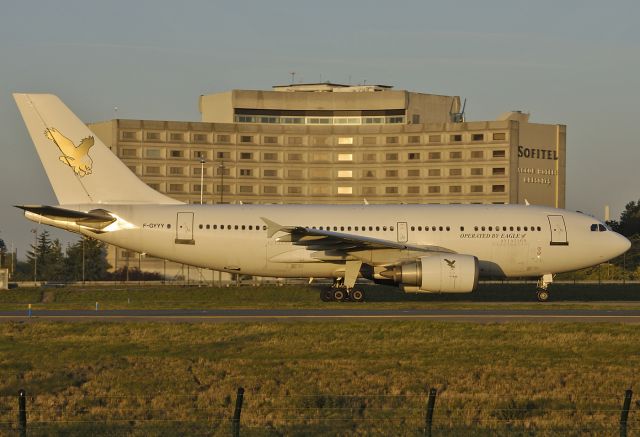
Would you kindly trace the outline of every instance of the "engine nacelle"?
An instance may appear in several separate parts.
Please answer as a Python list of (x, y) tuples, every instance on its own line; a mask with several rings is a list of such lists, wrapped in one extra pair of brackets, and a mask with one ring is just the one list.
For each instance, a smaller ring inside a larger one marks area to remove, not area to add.
[(415, 261), (395, 266), (380, 273), (383, 276), (392, 279), (406, 291), (419, 292), (465, 293), (474, 291), (478, 283), (479, 271), (478, 260), (475, 256), (455, 254), (435, 253), (433, 255), (420, 257)]

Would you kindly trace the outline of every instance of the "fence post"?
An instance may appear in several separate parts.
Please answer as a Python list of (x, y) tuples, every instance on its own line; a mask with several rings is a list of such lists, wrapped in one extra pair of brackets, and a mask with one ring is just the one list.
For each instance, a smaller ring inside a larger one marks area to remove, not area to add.
[(26, 404), (26, 393), (24, 389), (20, 389), (18, 393), (18, 398), (19, 404), (18, 415), (19, 425), (20, 437), (26, 437), (27, 433), (27, 427)]
[(234, 415), (232, 421), (232, 433), (233, 437), (240, 437), (240, 421), (242, 406), (243, 402), (244, 388), (240, 387), (237, 391), (237, 394)]
[(437, 391), (435, 388), (431, 388), (429, 392), (426, 413), (425, 420), (424, 437), (431, 437), (432, 433), (432, 429), (433, 415)]
[(627, 437), (627, 424), (630, 407), (632, 396), (632, 390), (628, 388), (625, 393), (622, 410), (620, 420), (620, 437)]

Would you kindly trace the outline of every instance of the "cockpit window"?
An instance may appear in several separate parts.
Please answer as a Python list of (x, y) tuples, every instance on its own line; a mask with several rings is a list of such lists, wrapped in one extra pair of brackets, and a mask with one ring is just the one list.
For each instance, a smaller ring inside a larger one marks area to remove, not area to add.
[(599, 224), (598, 227), (600, 232), (608, 231), (607, 230), (607, 229), (603, 224)]
[(593, 224), (590, 226), (590, 230), (593, 232), (604, 232), (608, 230), (609, 230), (609, 228), (602, 224)]
[(593, 231), (598, 231), (598, 224), (592, 224), (590, 228), (592, 232)]

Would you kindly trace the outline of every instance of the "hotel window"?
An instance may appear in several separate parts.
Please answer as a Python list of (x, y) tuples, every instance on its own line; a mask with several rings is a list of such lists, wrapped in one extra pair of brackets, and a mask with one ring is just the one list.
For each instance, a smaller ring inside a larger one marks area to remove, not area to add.
[(240, 185), (239, 188), (239, 193), (243, 193), (245, 194), (254, 192), (254, 187), (252, 186)]
[(311, 152), (310, 155), (310, 160), (314, 162), (329, 161), (330, 161), (332, 155), (328, 152)]
[(147, 183), (148, 186), (157, 191), (161, 190), (160, 189), (160, 184), (158, 183)]
[(206, 151), (194, 151), (193, 154), (194, 158), (199, 159), (201, 158), (204, 159), (206, 158)]
[(449, 186), (449, 192), (452, 193), (461, 193), (462, 191), (462, 186), (458, 185), (454, 185), (456, 186)]
[(353, 188), (349, 186), (350, 187), (339, 186), (337, 189), (337, 193), (340, 194), (352, 194), (353, 192)]
[(318, 136), (312, 138), (312, 144), (315, 145), (326, 145), (327, 139), (326, 137)]
[(228, 168), (217, 167), (216, 170), (216, 175), (220, 176), (224, 175), (225, 176), (229, 176), (230, 174), (230, 169)]
[(259, 122), (262, 123), (273, 124), (277, 123), (278, 119), (277, 117), (263, 116), (261, 117), (259, 117)]
[(420, 153), (416, 152), (412, 152), (408, 153), (408, 160), (420, 160)]
[(363, 177), (368, 178), (374, 178), (376, 177), (376, 173), (375, 170), (365, 170), (363, 173)]
[(441, 169), (429, 169), (428, 172), (428, 176), (433, 177), (437, 177), (441, 176)]
[(151, 175), (159, 175), (160, 173), (160, 167), (158, 166), (147, 166), (145, 169), (146, 174)]
[(193, 169), (193, 173), (195, 176), (206, 175), (207, 173), (207, 168), (195, 167)]
[(253, 136), (243, 135), (241, 136), (240, 137), (240, 142), (243, 143), (252, 143), (253, 141)]
[(462, 152), (460, 151), (454, 151), (449, 153), (449, 158), (452, 159), (462, 159)]
[(419, 124), (420, 122), (420, 114), (412, 114), (412, 123), (415, 124)]
[(363, 154), (363, 161), (370, 162), (375, 162), (377, 159), (377, 155), (374, 153), (367, 153)]
[(253, 153), (251, 152), (241, 152), (240, 155), (240, 159), (243, 160), (252, 160), (253, 158)]
[(398, 170), (386, 170), (385, 175), (386, 178), (397, 178), (398, 176)]
[(300, 153), (289, 153), (287, 156), (287, 160), (290, 161), (302, 161), (302, 154)]
[(493, 168), (492, 170), (492, 174), (495, 175), (505, 175), (505, 168)]
[(278, 192), (278, 187), (276, 186), (263, 186), (263, 193), (268, 194), (277, 194)]
[(121, 152), (121, 156), (124, 157), (135, 157), (137, 156), (137, 152), (136, 149), (122, 149)]
[(192, 192), (198, 193), (201, 192), (201, 188), (202, 190), (202, 192), (207, 192), (206, 185), (194, 184), (192, 190)]
[(220, 193), (221, 192), (226, 193), (230, 193), (230, 186), (228, 185), (216, 185), (216, 192)]
[(391, 117), (387, 117), (387, 122), (390, 124), (395, 124), (404, 123), (404, 116), (393, 116)]
[(136, 132), (134, 131), (126, 131), (122, 132), (122, 139), (125, 140), (135, 140), (136, 138)]
[(172, 192), (180, 192), (184, 191), (184, 185), (182, 184), (169, 184), (169, 191)]
[(287, 177), (291, 179), (301, 179), (303, 176), (303, 170), (301, 169), (289, 169), (287, 172)]
[(496, 193), (499, 192), (505, 192), (505, 185), (493, 185), (492, 188), (492, 192)]
[(429, 135), (428, 138), (429, 143), (440, 143), (441, 141), (441, 135), (431, 134), (433, 135)]
[(169, 167), (169, 174), (172, 175), (182, 175), (184, 174), (184, 170), (183, 167)]
[(183, 141), (184, 135), (181, 133), (170, 133), (170, 141), (176, 142), (180, 142)]
[(180, 158), (184, 157), (184, 151), (180, 150), (171, 150), (170, 153), (170, 157), (173, 158)]
[(474, 134), (472, 134), (472, 141), (484, 141), (484, 134), (478, 133)]
[(250, 177), (253, 176), (253, 169), (241, 169), (239, 170), (240, 176), (246, 177)]
[(264, 143), (267, 144), (277, 144), (278, 140), (278, 137), (274, 136), (265, 136), (264, 139)]
[(353, 161), (353, 154), (338, 154), (338, 161)]
[(221, 143), (229, 143), (230, 141), (230, 135), (222, 134), (220, 134), (216, 136), (216, 142)]
[(440, 193), (440, 186), (429, 186), (428, 189), (428, 193), (431, 194), (436, 194)]
[(353, 171), (351, 170), (339, 170), (338, 173), (338, 178), (352, 178), (353, 176)]
[(160, 133), (156, 132), (147, 132), (146, 134), (146, 138), (147, 140), (156, 141), (160, 140)]
[(398, 153), (386, 153), (385, 158), (388, 161), (397, 161), (398, 159)]
[(410, 186), (408, 187), (407, 188), (407, 193), (410, 194), (419, 194), (420, 192), (420, 186)]
[(375, 195), (377, 192), (377, 187), (363, 187), (362, 192), (365, 195)]
[(385, 188), (385, 194), (398, 194), (399, 192), (399, 188), (395, 186), (388, 186), (386, 187)]
[(311, 167), (313, 168), (309, 168), (309, 178), (316, 179), (327, 179), (331, 177), (331, 170), (327, 168), (317, 168)]
[(363, 145), (373, 145), (377, 144), (377, 138), (375, 137), (363, 137), (362, 142)]
[(278, 175), (278, 171), (274, 169), (264, 169), (263, 172), (263, 176), (266, 177), (277, 177)]
[(483, 186), (481, 185), (471, 185), (470, 190), (471, 193), (479, 193), (483, 192)]
[(439, 160), (441, 157), (441, 153), (439, 152), (429, 152), (428, 157), (428, 159), (433, 160)]
[(493, 158), (504, 158), (506, 155), (505, 151), (503, 150), (494, 150), (492, 154)]
[(396, 144), (400, 141), (399, 140), (397, 136), (388, 136), (390, 137), (386, 137), (386, 143), (389, 144)]
[(338, 144), (341, 145), (352, 145), (353, 143), (353, 137), (339, 137), (338, 140)]
[(263, 155), (263, 160), (268, 161), (276, 161), (278, 158), (278, 154), (274, 152), (264, 152)]
[(196, 143), (203, 143), (207, 141), (207, 135), (205, 134), (193, 134), (193, 142)]
[(462, 135), (460, 134), (453, 134), (455, 135), (450, 135), (450, 142), (461, 142), (462, 140)]
[(216, 154), (216, 158), (219, 159), (230, 159), (230, 152), (224, 152), (218, 151)]
[(494, 141), (498, 141), (505, 140), (506, 138), (506, 133), (502, 132), (500, 133), (493, 133), (493, 139)]
[(416, 144), (420, 143), (420, 136), (409, 136), (408, 139), (408, 143), (412, 144)]
[(127, 168), (129, 168), (131, 172), (134, 172), (132, 173), (137, 174), (137, 170), (136, 166), (127, 166)]
[(473, 176), (482, 176), (483, 174), (483, 168), (471, 168), (470, 173)]
[(449, 169), (449, 176), (461, 176), (462, 174), (462, 169), (458, 168), (451, 168), (453, 169)]
[(302, 145), (303, 141), (303, 138), (301, 137), (288, 137), (287, 140), (287, 144), (290, 145)]
[(410, 177), (420, 177), (420, 169), (409, 169), (407, 172), (407, 176)]
[(484, 157), (484, 152), (482, 151), (471, 151), (471, 158), (474, 159), (483, 159)]
[(298, 186), (290, 186), (288, 187), (287, 188), (287, 193), (290, 194), (302, 194), (302, 187)]

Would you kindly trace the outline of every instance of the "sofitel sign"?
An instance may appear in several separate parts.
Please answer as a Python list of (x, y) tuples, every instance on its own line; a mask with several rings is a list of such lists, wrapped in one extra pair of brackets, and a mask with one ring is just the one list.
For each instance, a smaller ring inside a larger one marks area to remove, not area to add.
[(518, 146), (518, 157), (541, 159), (558, 160), (558, 156), (557, 151), (553, 150), (540, 149), (534, 148), (530, 148), (522, 146)]

